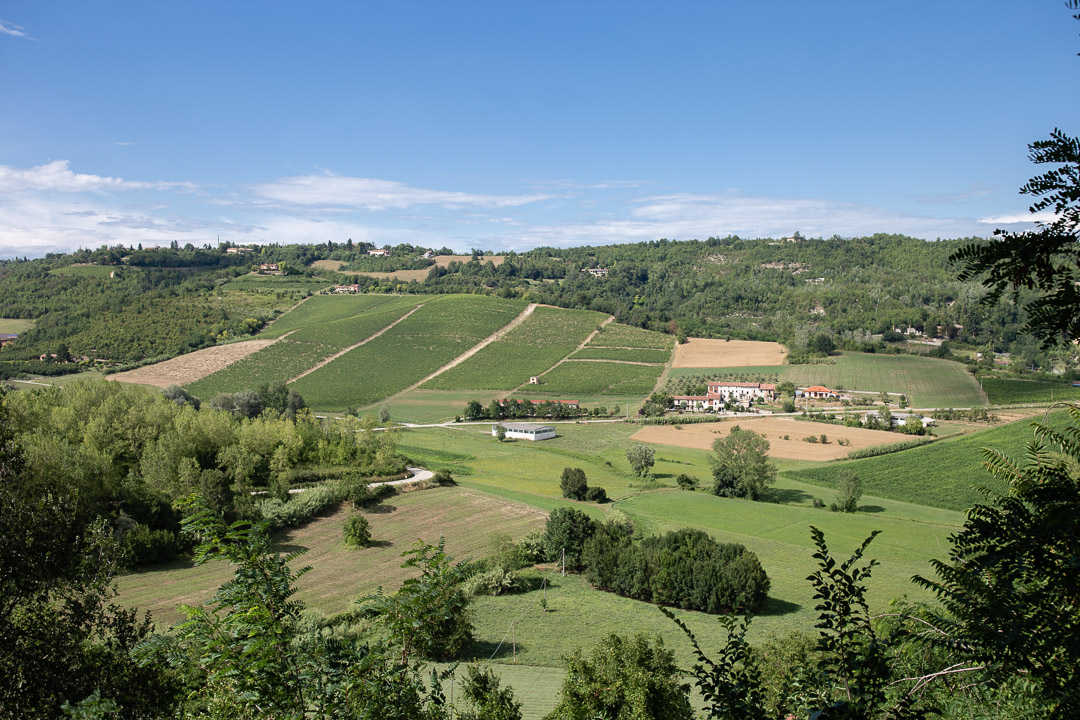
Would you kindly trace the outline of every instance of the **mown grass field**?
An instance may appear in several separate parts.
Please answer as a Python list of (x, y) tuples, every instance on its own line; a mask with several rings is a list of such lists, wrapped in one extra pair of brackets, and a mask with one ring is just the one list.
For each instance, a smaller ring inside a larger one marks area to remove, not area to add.
[(35, 320), (29, 319), (0, 318), (0, 333), (6, 333), (17, 334), (25, 332), (31, 329), (34, 325)]
[(1080, 387), (1074, 387), (1070, 385), (1019, 379), (987, 377), (982, 379), (982, 386), (992, 404), (1047, 403), (1062, 401), (1074, 401), (1080, 399)]
[(309, 325), (298, 329), (290, 335), (265, 348), (245, 357), (210, 375), (187, 385), (188, 390), (198, 397), (208, 399), (219, 393), (256, 388), (265, 383), (286, 382), (345, 348), (364, 340), (402, 317), (417, 304), (412, 298), (394, 298), (389, 302), (372, 306), (368, 312), (337, 320)]
[(631, 348), (620, 348), (588, 346), (572, 354), (571, 359), (575, 360), (596, 359), (665, 364), (671, 357), (671, 350)]
[(567, 399), (575, 399), (583, 395), (602, 395), (635, 396), (640, 400), (650, 393), (663, 370), (662, 366), (652, 366), (597, 362), (577, 362), (570, 359), (542, 377), (540, 385), (528, 387), (529, 392), (544, 394), (554, 394)]
[(618, 323), (613, 323), (604, 327), (602, 331), (593, 338), (588, 347), (621, 347), (648, 348), (670, 350), (674, 348), (675, 340), (672, 336), (636, 327)]
[(792, 382), (799, 386), (819, 385), (877, 393), (882, 391), (906, 394), (914, 407), (969, 407), (986, 405), (986, 399), (975, 380), (962, 364), (952, 361), (912, 355), (889, 355), (845, 352), (831, 357), (832, 364), (698, 368), (673, 368), (668, 375), (674, 376), (719, 374), (728, 377), (759, 375), (776, 375), (779, 382)]
[(523, 323), (496, 342), (484, 348), (468, 360), (425, 383), (424, 388), (450, 390), (511, 390), (528, 381), (530, 376), (540, 374), (574, 351), (607, 316), (590, 311), (537, 307)]
[[(375, 546), (356, 550), (343, 544), (343, 524), (353, 511), (344, 506), (299, 528), (284, 531), (275, 537), (275, 548), (284, 553), (302, 549), (308, 551), (295, 566), (312, 565), (312, 570), (300, 580), (297, 598), (324, 615), (346, 612), (356, 600), (380, 587), (395, 588), (409, 575), (400, 566), (402, 552), (413, 547), (418, 539), (437, 544), (441, 534), (447, 538), (447, 551), (459, 559), (486, 555), (492, 537), (501, 533), (516, 539), (544, 525), (543, 511), (473, 490), (451, 487), (408, 492), (391, 497), (372, 511), (366, 512)], [(178, 603), (196, 604), (207, 601), (218, 586), (231, 576), (231, 570), (222, 562), (196, 567), (188, 563), (177, 563), (147, 571), (123, 575), (119, 582), (119, 602), (152, 611), (154, 622), (168, 626), (180, 619)]]
[[(955, 510), (962, 510), (985, 500), (975, 487), (981, 486), (1000, 491), (1004, 486), (983, 468), (984, 455), (983, 448), (993, 448), (1007, 454), (1015, 460), (1022, 460), (1026, 444), (1034, 439), (1030, 418), (968, 435), (944, 439), (929, 445), (882, 456), (850, 461), (839, 461), (818, 467), (793, 471), (788, 474), (794, 478), (828, 487), (835, 487), (840, 470), (851, 469), (862, 479), (864, 491), (869, 494)], [(1058, 412), (1051, 416), (1051, 426), (1064, 426), (1065, 414)]]
[(456, 295), (423, 299), (423, 306), (412, 315), (373, 341), (352, 350), (294, 383), (293, 388), (302, 395), (310, 406), (319, 410), (340, 411), (377, 402), (407, 388), (471, 348), (481, 340), (507, 324), (524, 309), (526, 303), (473, 295)]

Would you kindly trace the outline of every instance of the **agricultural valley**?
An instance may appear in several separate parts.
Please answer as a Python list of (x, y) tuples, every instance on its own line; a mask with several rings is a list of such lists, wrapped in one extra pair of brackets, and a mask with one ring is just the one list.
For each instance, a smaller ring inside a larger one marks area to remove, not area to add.
[[(813, 527), (823, 532), (834, 557), (848, 557), (872, 532), (881, 531), (866, 553), (880, 564), (866, 583), (869, 612), (884, 613), (897, 601), (934, 608), (936, 597), (910, 580), (949, 558), (950, 544), (984, 491), (1005, 492), (1008, 483), (982, 469), (985, 446), (1015, 458), (1023, 456), (1035, 418), (1061, 430), (1068, 418), (1051, 404), (1080, 398), (1075, 348), (1043, 349), (1017, 331), (1024, 318), (1006, 305), (986, 306), (977, 284), (926, 280), (923, 304), (880, 294), (874, 307), (860, 306), (858, 285), (828, 274), (858, 242), (888, 258), (899, 246), (914, 250), (908, 262), (933, 265), (943, 245), (886, 236), (848, 241), (804, 240), (797, 247), (734, 239), (574, 250), (559, 254), (455, 256), (424, 269), (394, 269), (393, 259), (414, 258), (416, 247), (389, 248), (384, 271), (326, 246), (260, 248), (238, 263), (226, 248), (85, 255), (0, 265), (2, 329), (14, 336), (0, 354), (8, 381), (4, 410), (35, 474), (87, 462), (77, 477), (103, 516), (134, 528), (116, 602), (146, 611), (160, 633), (184, 619), (183, 606), (205, 604), (233, 573), (227, 563), (192, 564), (191, 545), (179, 532), (179, 503), (190, 491), (211, 492), (224, 518), (269, 520), (274, 551), (297, 553), (311, 569), (295, 582), (308, 620), (343, 634), (377, 639), (380, 627), (358, 610), (357, 601), (415, 576), (400, 560), (418, 540), (442, 547), (452, 558), (482, 560), (538, 542), (549, 517), (570, 508), (601, 527), (623, 523), (637, 539), (690, 530), (752, 552), (768, 579), (768, 593), (748, 632), (751, 644), (812, 635), (815, 622)], [(454, 660), (488, 662), (516, 691), (525, 718), (540, 719), (553, 710), (567, 655), (629, 628), (662, 638), (682, 669), (696, 661), (686, 637), (653, 603), (596, 588), (592, 574), (564, 573), (560, 558), (551, 555), (505, 568), (521, 585), (478, 592), (471, 602), (474, 631)], [(776, 479), (748, 493), (721, 491), (716, 448), (749, 432), (765, 444), (762, 458)], [(639, 295), (669, 264), (714, 256), (720, 247), (735, 270), (685, 281), (698, 285), (666, 299)], [(714, 615), (685, 607), (675, 611), (707, 651), (721, 646), (728, 635)], [(810, 285), (763, 265), (778, 258), (816, 258), (829, 281)], [(553, 427), (554, 438), (534, 441), (502, 436), (519, 421)], [(80, 292), (101, 293), (103, 307), (61, 322)], [(601, 501), (567, 497), (565, 477), (574, 468)], [(187, 332), (125, 346), (129, 334), (153, 332), (152, 320)], [(752, 282), (772, 300), (726, 302), (724, 292), (745, 292)], [(357, 516), (372, 540), (358, 548), (343, 540)], [(371, 482), (400, 482), (368, 500), (347, 499)], [(444, 472), (444, 481), (411, 483), (406, 467)], [(845, 513), (836, 509), (852, 476), (861, 486)], [(608, 264), (626, 275), (597, 277), (584, 269)], [(203, 266), (172, 271), (186, 253)], [(709, 305), (699, 305), (693, 292), (718, 295)], [(550, 278), (527, 277), (541, 264)]]

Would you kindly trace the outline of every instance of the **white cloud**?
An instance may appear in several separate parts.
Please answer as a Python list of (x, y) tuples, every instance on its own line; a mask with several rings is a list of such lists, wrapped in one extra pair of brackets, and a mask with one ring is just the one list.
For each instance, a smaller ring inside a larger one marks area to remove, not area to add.
[(23, 27), (0, 19), (0, 34), (4, 34), (15, 37), (33, 40), (34, 38), (27, 33)]
[(522, 205), (548, 199), (553, 196), (542, 194), (512, 195), (494, 195), (416, 188), (399, 182), (379, 179), (325, 175), (307, 175), (283, 178), (271, 183), (255, 185), (252, 190), (259, 197), (287, 205), (310, 206), (334, 206), (377, 211), (406, 208), (419, 205), (437, 205), (449, 208), (467, 206), (502, 208)]
[(1049, 211), (1042, 211), (1034, 213), (1014, 213), (984, 218), (980, 218), (978, 222), (990, 225), (1000, 225), (1041, 222), (1044, 223), (1051, 223), (1058, 219), (1056, 213)]
[(72, 172), (67, 160), (58, 160), (42, 165), (29, 168), (18, 168), (0, 165), (0, 191), (11, 192), (55, 191), (66, 192), (81, 192), (107, 190), (173, 189), (193, 189), (197, 187), (194, 183), (185, 182), (133, 181), (118, 178)]

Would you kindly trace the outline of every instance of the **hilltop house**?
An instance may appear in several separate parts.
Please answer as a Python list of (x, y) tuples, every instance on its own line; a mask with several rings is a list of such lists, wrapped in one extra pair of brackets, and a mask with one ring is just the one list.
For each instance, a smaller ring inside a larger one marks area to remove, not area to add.
[(595, 277), (599, 278), (603, 277), (607, 277), (609, 272), (607, 268), (586, 268), (581, 271), (586, 272)]
[(226, 254), (238, 254), (249, 253), (254, 252), (254, 248), (250, 247), (230, 247), (226, 249)]
[(506, 437), (509, 438), (524, 439), (533, 441), (549, 439), (556, 437), (556, 429), (552, 426), (543, 425), (532, 423), (503, 423), (492, 425), (491, 432), (492, 436), (497, 436), (500, 425), (505, 429)]
[(369, 256), (382, 257), (389, 256), (390, 251), (386, 249), (379, 249), (377, 248), (366, 251)]

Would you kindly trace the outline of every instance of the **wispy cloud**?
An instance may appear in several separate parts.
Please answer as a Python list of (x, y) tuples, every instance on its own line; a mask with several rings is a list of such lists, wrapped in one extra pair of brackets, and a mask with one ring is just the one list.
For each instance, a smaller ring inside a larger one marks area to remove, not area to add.
[(133, 181), (120, 178), (78, 173), (71, 170), (67, 160), (58, 160), (42, 165), (29, 168), (18, 168), (0, 165), (0, 191), (13, 192), (53, 191), (66, 192), (81, 192), (107, 190), (178, 189), (194, 189), (198, 186), (191, 182)]
[(436, 205), (449, 208), (467, 206), (501, 208), (518, 206), (541, 201), (553, 197), (546, 194), (496, 195), (419, 188), (391, 180), (330, 175), (306, 175), (283, 178), (271, 183), (255, 185), (251, 190), (260, 198), (287, 205), (341, 207), (378, 211), (407, 208), (419, 205)]
[(1051, 223), (1058, 219), (1056, 213), (1049, 211), (1042, 211), (1034, 213), (1013, 213), (984, 218), (980, 218), (979, 222), (988, 225), (1008, 225), (1022, 223), (1033, 223), (1037, 222), (1046, 223)]
[(27, 33), (23, 27), (0, 19), (0, 34), (31, 40), (36, 40), (32, 36)]
[(120, 146), (132, 146), (136, 144), (134, 142), (126, 141), (116, 141), (113, 145)]

